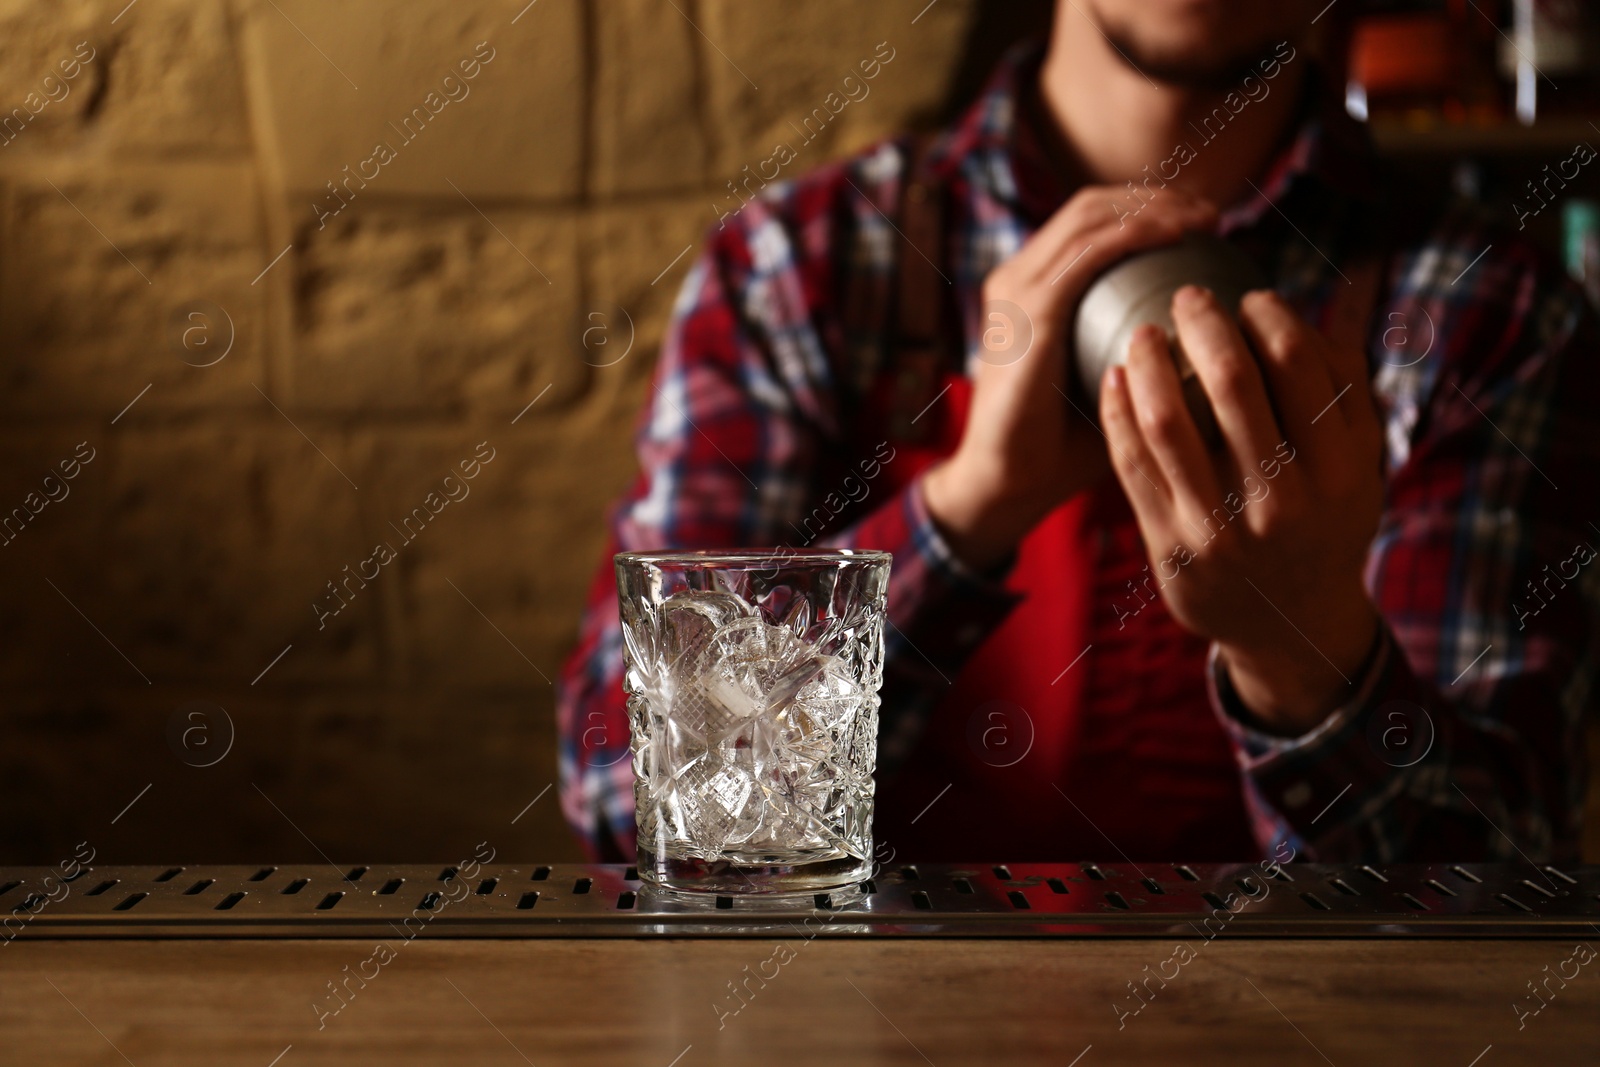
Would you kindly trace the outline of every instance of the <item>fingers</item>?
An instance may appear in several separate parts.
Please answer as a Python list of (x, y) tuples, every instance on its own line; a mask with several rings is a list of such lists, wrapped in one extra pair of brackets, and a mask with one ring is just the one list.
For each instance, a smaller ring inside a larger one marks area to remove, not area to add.
[(1241, 322), (1257, 353), (1278, 412), (1278, 422), (1287, 440), (1316, 455), (1314, 426), (1323, 418), (1344, 419), (1334, 403), (1336, 393), (1349, 382), (1334, 383), (1323, 349), (1322, 339), (1275, 293), (1268, 291), (1248, 292), (1241, 303)]
[(1176, 189), (1162, 190), (1150, 201), (1141, 203), (1137, 209), (1130, 208), (1127, 189), (1113, 186), (1094, 185), (1084, 187), (1074, 194), (1039, 230), (1039, 236), (1058, 243), (1076, 234), (1108, 225), (1123, 226), (1138, 218), (1172, 218), (1195, 216), (1209, 222), (1215, 222), (1216, 208), (1209, 200)]
[(1112, 191), (1108, 189), (1101, 195), (1091, 195), (1085, 190), (1070, 198), (1040, 229), (1039, 233), (1049, 238), (1066, 239), (1072, 235), (1117, 222), (1120, 214)]
[(1137, 428), (1156, 463), (1180, 513), (1201, 514), (1220, 497), (1210, 456), (1184, 402), (1180, 380), (1162, 329), (1158, 327), (1142, 327), (1134, 333), (1126, 365), (1126, 381)]
[(1098, 271), (1134, 251), (1174, 241), (1186, 231), (1211, 228), (1216, 222), (1216, 208), (1207, 201), (1184, 195), (1165, 195), (1146, 205), (1136, 216), (1116, 206), (1109, 196), (1117, 191), (1095, 186), (1095, 191), (1078, 193), (1037, 231), (1015, 258), (1037, 279), (1058, 288), (1076, 279), (1078, 292)]
[(1122, 224), (1112, 224), (1089, 231), (1071, 242), (1044, 266), (1047, 275), (1044, 280), (1052, 292), (1052, 299), (1064, 307), (1073, 305), (1096, 276), (1120, 260), (1136, 252), (1173, 243), (1188, 231), (1198, 228), (1207, 216), (1203, 211), (1181, 216), (1157, 215), (1129, 220)]
[(1351, 266), (1351, 276), (1346, 287), (1335, 287), (1332, 303), (1332, 316), (1324, 332), (1331, 343), (1328, 350), (1329, 363), (1339, 389), (1346, 382), (1367, 378), (1370, 373), (1366, 348), (1371, 316), (1382, 279), (1378, 263), (1366, 262)]
[(1102, 186), (1080, 191), (1023, 245), (1018, 252), (989, 273), (984, 282), (984, 302), (1013, 317), (1020, 311), (1021, 321), (1013, 324), (1022, 340), (1008, 341), (1007, 353), (1018, 350), (1017, 356), (1003, 360), (1005, 364), (1017, 363), (1019, 372), (1011, 376), (1015, 388), (1032, 389), (1059, 375), (1062, 344), (1069, 330), (1069, 313), (1095, 276), (1133, 252), (1174, 242), (1186, 231), (1215, 226), (1216, 210), (1208, 202), (1167, 190), (1160, 197), (1144, 204), (1137, 215), (1116, 208), (1112, 196), (1121, 192)]
[(1262, 375), (1236, 324), (1211, 292), (1196, 286), (1184, 286), (1173, 298), (1173, 317), (1182, 349), (1197, 373), (1214, 410), (1222, 434), (1241, 469), (1252, 470), (1261, 458), (1270, 456), (1281, 437)]
[(1115, 366), (1108, 369), (1102, 383), (1100, 401), (1100, 422), (1107, 439), (1112, 468), (1138, 516), (1162, 514), (1170, 509), (1170, 492), (1158, 465), (1138, 428), (1123, 368)]
[(1365, 435), (1381, 434), (1378, 415), (1371, 395), (1367, 345), (1369, 319), (1380, 278), (1376, 264), (1352, 268), (1354, 278), (1349, 289), (1339, 291), (1334, 301), (1333, 318), (1326, 332), (1327, 344), (1325, 349), (1336, 393), (1342, 391), (1348, 383), (1354, 387), (1343, 394), (1338, 404), (1349, 425)]
[[(1131, 220), (1124, 226), (1108, 225), (1079, 236), (1062, 253), (1068, 258), (1045, 265), (1047, 272), (1033, 275), (1024, 295), (1003, 298), (1024, 306), (1025, 327), (1032, 339), (1026, 358), (1019, 359), (1015, 388), (1030, 390), (1043, 387), (1045, 382), (1058, 380), (1061, 348), (1069, 327), (1068, 315), (1090, 282), (1108, 267), (1135, 251), (1171, 243), (1183, 233), (1180, 226), (1163, 215)], [(1000, 269), (1009, 272), (1024, 258), (1020, 255)], [(1025, 269), (1037, 271), (1041, 265), (1036, 261)], [(986, 287), (986, 298), (993, 292)]]

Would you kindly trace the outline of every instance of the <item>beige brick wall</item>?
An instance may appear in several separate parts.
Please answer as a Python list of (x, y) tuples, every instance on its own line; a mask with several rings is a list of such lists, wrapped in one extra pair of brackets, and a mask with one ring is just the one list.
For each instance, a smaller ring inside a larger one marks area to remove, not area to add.
[[(0, 860), (53, 862), (86, 837), (110, 860), (316, 859), (316, 848), (337, 859), (457, 859), (486, 838), (506, 853), (553, 860), (574, 855), (550, 792), (511, 822), (555, 777), (551, 686), (600, 546), (602, 510), (634, 470), (629, 440), (669, 303), (727, 182), (761, 158), (883, 41), (896, 59), (796, 162), (797, 171), (894, 131), (944, 102), (977, 6), (970, 0), (704, 0), (274, 0), (0, 0), (0, 514), (42, 499), (43, 478), (84, 441), (96, 456), (0, 550), (5, 611), (0, 612), (0, 773), (10, 801)], [(321, 631), (310, 604), (358, 561), (485, 439), (496, 458)], [(233, 749), (212, 767), (187, 766), (168, 742), (169, 720), (190, 700), (221, 705), (234, 723)], [(586, 365), (581, 329), (621, 308), (637, 327), (631, 354), (612, 367)], [(222, 309), (188, 321), (197, 300)]]

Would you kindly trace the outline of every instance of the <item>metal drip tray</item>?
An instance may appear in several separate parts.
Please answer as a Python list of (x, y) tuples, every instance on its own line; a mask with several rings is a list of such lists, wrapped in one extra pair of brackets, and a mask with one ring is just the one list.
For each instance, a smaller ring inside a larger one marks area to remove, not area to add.
[(464, 879), (455, 868), (422, 865), (94, 867), (65, 882), (53, 868), (0, 868), (0, 938), (293, 938), (442, 937), (734, 937), (874, 935), (912, 937), (1165, 937), (1177, 932), (1266, 937), (1567, 937), (1592, 934), (1600, 917), (1600, 866), (1562, 869), (1524, 865), (1288, 865), (1272, 878), (1253, 865), (1060, 864), (898, 865), (882, 870), (851, 897), (822, 895), (783, 902), (747, 895), (668, 900), (641, 885), (633, 868), (619, 865), (491, 865)]

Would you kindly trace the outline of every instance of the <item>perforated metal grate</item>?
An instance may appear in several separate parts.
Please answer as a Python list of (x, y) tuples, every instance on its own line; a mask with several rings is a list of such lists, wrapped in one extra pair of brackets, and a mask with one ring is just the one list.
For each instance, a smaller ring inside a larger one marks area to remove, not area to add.
[(1286, 866), (1275, 878), (1250, 865), (1060, 864), (898, 865), (882, 870), (853, 897), (824, 895), (781, 904), (755, 896), (719, 896), (691, 902), (664, 898), (641, 885), (634, 869), (616, 865), (495, 865), (482, 866), (469, 882), (448, 866), (241, 866), (93, 867), (67, 883), (49, 868), (0, 869), (0, 937), (339, 937), (406, 936), (463, 937), (877, 935), (901, 936), (1162, 937), (1184, 929), (1211, 936), (1356, 937), (1562, 937), (1592, 933), (1600, 919), (1600, 869), (1486, 865)]

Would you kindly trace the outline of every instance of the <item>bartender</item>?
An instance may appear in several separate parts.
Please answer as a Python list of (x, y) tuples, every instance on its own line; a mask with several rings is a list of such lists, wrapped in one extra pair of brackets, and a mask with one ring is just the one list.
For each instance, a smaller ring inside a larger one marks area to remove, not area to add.
[[(963, 117), (935, 138), (897, 138), (835, 163), (766, 183), (714, 222), (676, 303), (637, 438), (640, 475), (615, 508), (579, 641), (559, 681), (561, 798), (566, 817), (597, 859), (631, 856), (635, 821), (612, 552), (767, 545), (892, 551), (875, 833), (902, 859), (1241, 860), (1293, 853), (1320, 861), (1576, 859), (1584, 776), (1581, 720), (1593, 699), (1599, 482), (1597, 320), (1556, 264), (1473, 208), (1392, 181), (1342, 104), (1342, 72), (1331, 64), (1357, 5), (1274, 0), (1061, 0), (1048, 39), (1013, 50)], [(1180, 288), (1170, 306), (1177, 337), (1143, 328), (1095, 395), (1084, 395), (1071, 368), (1072, 314), (1090, 283), (1111, 264), (1195, 232), (1217, 234), (1253, 259), (1272, 282), (1231, 307), (1202, 286)], [(1180, 344), (1216, 414), (1214, 448), (1186, 406), (1172, 345)]]

